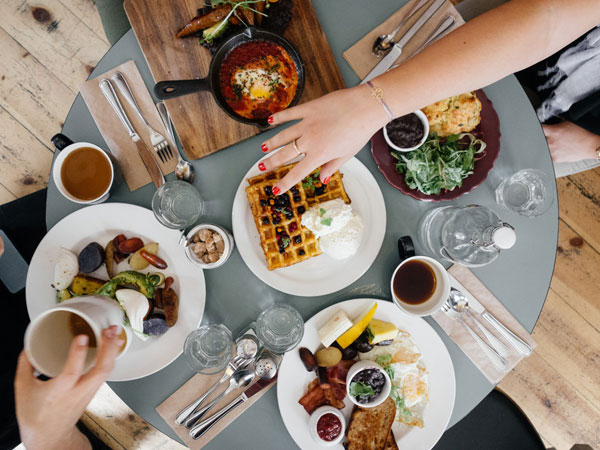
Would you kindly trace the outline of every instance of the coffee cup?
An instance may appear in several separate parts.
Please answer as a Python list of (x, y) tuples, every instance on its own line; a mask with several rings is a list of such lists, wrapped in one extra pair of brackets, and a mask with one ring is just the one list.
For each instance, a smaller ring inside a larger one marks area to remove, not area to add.
[(84, 373), (94, 365), (99, 344), (102, 338), (102, 330), (116, 324), (121, 327), (120, 338), (125, 340), (119, 358), (125, 353), (131, 343), (131, 332), (126, 328), (122, 327), (123, 319), (123, 312), (116, 302), (101, 296), (87, 296), (79, 299), (72, 299), (43, 312), (32, 320), (25, 333), (24, 344), (25, 350), (29, 360), (36, 370), (50, 377), (55, 377), (61, 373), (66, 363), (72, 341), (76, 335), (83, 334), (88, 335), (88, 350), (84, 366)]
[(95, 204), (103, 202), (109, 198), (109, 194), (113, 183), (115, 172), (113, 164), (107, 152), (93, 144), (85, 142), (75, 143), (65, 136), (58, 134), (51, 139), (60, 152), (55, 159), (52, 172), (55, 185), (61, 194), (71, 201), (81, 204)]
[(428, 316), (439, 310), (449, 296), (450, 290), (450, 278), (445, 268), (435, 259), (423, 256), (413, 256), (401, 262), (394, 271), (391, 280), (391, 290), (394, 303), (406, 313), (417, 316)]

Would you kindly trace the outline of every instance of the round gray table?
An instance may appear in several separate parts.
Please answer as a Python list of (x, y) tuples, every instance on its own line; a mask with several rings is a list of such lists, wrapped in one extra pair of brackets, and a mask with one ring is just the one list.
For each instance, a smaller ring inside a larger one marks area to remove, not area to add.
[[(553, 271), (558, 230), (558, 211), (556, 198), (551, 210), (539, 218), (531, 219), (500, 211), (494, 200), (494, 189), (502, 178), (522, 168), (537, 168), (554, 177), (553, 168), (545, 138), (530, 103), (515, 78), (510, 76), (484, 89), (500, 115), (502, 139), (500, 155), (491, 173), (482, 185), (453, 203), (461, 205), (477, 203), (491, 207), (516, 228), (518, 239), (514, 248), (505, 252), (494, 263), (473, 271), (529, 331), (533, 329), (545, 300)], [(265, 305), (275, 302), (286, 302), (297, 308), (306, 320), (320, 310), (334, 303), (377, 290), (379, 298), (390, 298), (389, 279), (398, 262), (396, 248), (398, 236), (415, 235), (418, 218), (436, 204), (418, 202), (391, 187), (377, 169), (368, 149), (364, 148), (357, 156), (373, 173), (384, 195), (387, 211), (387, 229), (381, 250), (375, 262), (365, 275), (345, 289), (327, 296), (308, 298), (288, 296), (267, 286), (251, 273), (236, 251), (223, 267), (205, 272), (207, 297), (204, 321), (221, 322), (227, 325), (234, 333), (256, 318)], [(217, 223), (231, 229), (231, 211), (235, 190), (249, 167), (261, 157), (260, 143), (276, 131), (270, 131), (194, 162), (197, 175), (195, 184), (206, 200), (206, 213), (202, 220)], [(401, 6), (397, 0), (378, 0), (376, 8), (363, 0), (327, 0), (313, 3), (347, 85), (355, 85), (360, 81), (342, 57), (342, 52)], [(276, 389), (272, 389), (252, 407), (252, 414), (244, 414), (208, 444), (206, 448), (222, 449), (244, 448), (279, 449), (296, 447), (284, 427), (276, 402)], [(150, 376), (135, 381), (110, 383), (111, 388), (136, 412), (161, 431), (179, 441), (177, 436), (154, 409), (193, 375), (181, 356), (166, 368)], [(456, 401), (450, 424), (455, 424), (478, 404), (493, 387), (482, 374), (434, 322), (426, 318), (445, 341), (453, 361), (457, 380)], [(134, 59), (149, 89), (154, 83), (134, 35), (130, 30), (105, 56), (90, 76), (96, 76), (128, 60)], [(65, 121), (63, 132), (73, 140), (88, 141), (107, 148), (82, 98), (78, 95)], [(80, 207), (62, 197), (50, 179), (47, 200), (47, 228)], [(131, 193), (122, 181), (108, 201), (133, 203), (149, 208), (154, 189), (151, 184)], [(473, 10), (460, 11), (468, 18), (473, 15)], [(317, 57), (309, 63), (319, 64)], [(556, 188), (549, 194), (556, 197)]]

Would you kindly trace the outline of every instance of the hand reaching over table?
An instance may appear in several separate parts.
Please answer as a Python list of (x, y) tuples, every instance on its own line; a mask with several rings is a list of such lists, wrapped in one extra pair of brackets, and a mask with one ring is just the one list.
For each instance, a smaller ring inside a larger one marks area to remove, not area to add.
[(59, 449), (63, 450), (91, 448), (89, 441), (75, 426), (87, 405), (113, 369), (115, 360), (123, 343), (119, 336), (118, 326), (113, 326), (102, 331), (103, 338), (100, 343), (95, 366), (86, 373), (82, 374), (88, 347), (88, 337), (80, 334), (73, 339), (66, 365), (62, 373), (56, 378), (46, 381), (41, 381), (34, 376), (34, 369), (23, 350), (19, 357), (15, 381), (16, 414), (22, 441), (28, 450), (42, 449), (47, 450)]
[(329, 176), (363, 147), (374, 133), (394, 117), (400, 117), (410, 112), (451, 96), (478, 89), (537, 62), (557, 51), (600, 23), (600, 11), (596, 0), (512, 0), (470, 21), (394, 69), (372, 80), (372, 88), (365, 85), (334, 92), (320, 98), (275, 114), (269, 118), (269, 124), (277, 125), (300, 118), (300, 122), (277, 134), (262, 145), (262, 150), (268, 152), (285, 145), (282, 150), (258, 165), (262, 171), (275, 169), (303, 153), (306, 157), (273, 188), (275, 195), (285, 192), (317, 167), (322, 166), (320, 178), (326, 185)]

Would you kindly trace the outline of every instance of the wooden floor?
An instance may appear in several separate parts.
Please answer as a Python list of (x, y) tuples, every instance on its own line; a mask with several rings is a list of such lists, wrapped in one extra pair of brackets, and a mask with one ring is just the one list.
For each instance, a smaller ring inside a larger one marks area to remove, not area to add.
[[(534, 333), (538, 346), (534, 354), (518, 365), (499, 385), (523, 408), (547, 444), (561, 450), (578, 443), (600, 448), (600, 294), (600, 170), (596, 170), (559, 180), (560, 219), (556, 266), (550, 292)], [(46, 186), (52, 156), (50, 137), (59, 131), (79, 87), (109, 47), (92, 0), (0, 0), (0, 194), (0, 205)], [(105, 385), (90, 404), (83, 419), (110, 446), (117, 449), (150, 448), (175, 449), (183, 447), (156, 430), (133, 412)]]

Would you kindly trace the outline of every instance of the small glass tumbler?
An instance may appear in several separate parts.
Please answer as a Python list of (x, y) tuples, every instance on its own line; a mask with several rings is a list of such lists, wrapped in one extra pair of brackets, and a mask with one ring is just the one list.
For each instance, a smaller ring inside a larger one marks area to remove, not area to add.
[(204, 202), (198, 190), (189, 183), (180, 180), (167, 182), (156, 191), (152, 200), (152, 209), (158, 221), (166, 227), (174, 229), (184, 229), (194, 224), (200, 217), (203, 211)]
[(233, 346), (232, 334), (228, 328), (221, 324), (210, 324), (202, 326), (190, 333), (186, 339), (184, 346), (184, 353), (186, 361), (191, 368), (197, 372), (205, 374), (214, 374), (219, 372), (225, 368), (232, 358)]
[(256, 333), (265, 348), (275, 353), (282, 354), (292, 349), (298, 345), (302, 339), (304, 332), (304, 322), (298, 311), (289, 305), (281, 304), (276, 304), (269, 307), (260, 314), (256, 322)]
[(553, 197), (551, 194), (552, 183), (550, 179), (544, 172), (534, 169), (524, 169), (503, 180), (496, 190), (496, 200), (499, 205), (508, 210), (524, 216), (532, 217), (540, 215), (547, 211), (553, 203)]

